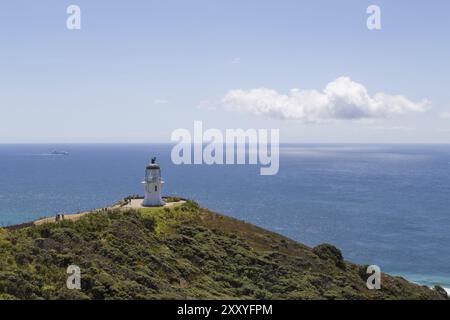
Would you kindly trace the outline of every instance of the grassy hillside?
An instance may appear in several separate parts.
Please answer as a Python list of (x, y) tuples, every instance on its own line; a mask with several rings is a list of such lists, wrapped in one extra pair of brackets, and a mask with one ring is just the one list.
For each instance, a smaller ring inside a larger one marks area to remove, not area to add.
[[(382, 290), (370, 291), (365, 286), (366, 268), (343, 261), (339, 251), (332, 246), (326, 245), (311, 249), (281, 236), (242, 222), (201, 209), (192, 201), (169, 208), (158, 208), (135, 210), (111, 210), (89, 214), (77, 221), (65, 221), (15, 230), (0, 229), (0, 299), (230, 299), (444, 299), (444, 293), (412, 284), (400, 278), (382, 275)], [(66, 267), (72, 264), (79, 265), (82, 273), (82, 290), (67, 290), (66, 285)]]

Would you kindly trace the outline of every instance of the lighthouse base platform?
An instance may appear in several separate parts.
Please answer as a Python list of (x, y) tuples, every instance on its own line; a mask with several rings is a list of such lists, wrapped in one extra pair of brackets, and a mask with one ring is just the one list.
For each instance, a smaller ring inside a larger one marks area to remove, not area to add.
[[(121, 207), (124, 208), (150, 208), (152, 207), (144, 206), (143, 203), (143, 199), (132, 199), (125, 205)], [(182, 200), (181, 201), (173, 202), (168, 202), (163, 205), (158, 207), (169, 207), (178, 204), (184, 203), (187, 201)]]

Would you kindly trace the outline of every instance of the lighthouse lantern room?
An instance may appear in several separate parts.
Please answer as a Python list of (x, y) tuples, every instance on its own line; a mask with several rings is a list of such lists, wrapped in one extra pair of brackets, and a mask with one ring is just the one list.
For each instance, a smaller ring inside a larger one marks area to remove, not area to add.
[(165, 204), (162, 199), (161, 194), (161, 189), (164, 182), (161, 177), (161, 173), (160, 166), (156, 162), (156, 158), (152, 158), (151, 162), (147, 165), (145, 174), (145, 178), (143, 182), (144, 186), (145, 195), (143, 203), (143, 206), (148, 207), (158, 206), (162, 206)]

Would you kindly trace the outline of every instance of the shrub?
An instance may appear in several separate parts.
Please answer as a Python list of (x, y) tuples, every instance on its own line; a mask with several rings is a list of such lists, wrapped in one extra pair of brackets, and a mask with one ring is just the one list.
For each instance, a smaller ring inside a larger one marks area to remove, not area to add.
[(446, 298), (450, 298), (449, 297), (445, 289), (440, 286), (436, 285), (434, 288), (434, 290), (444, 297)]
[(340, 250), (334, 246), (329, 244), (322, 244), (313, 248), (313, 253), (323, 260), (330, 260), (335, 263), (336, 266), (344, 270), (345, 266), (345, 265), (342, 254)]
[(369, 265), (360, 265), (362, 266), (358, 266), (358, 274), (363, 281), (366, 281), (369, 276), (367, 273), (367, 268), (368, 270)]
[(156, 219), (152, 216), (147, 216), (143, 218), (143, 223), (146, 229), (147, 229), (153, 232), (155, 230), (156, 226)]

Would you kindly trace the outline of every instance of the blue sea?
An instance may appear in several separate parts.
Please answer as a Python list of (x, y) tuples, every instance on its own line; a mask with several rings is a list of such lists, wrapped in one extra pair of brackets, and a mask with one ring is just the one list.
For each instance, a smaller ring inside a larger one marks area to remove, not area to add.
[[(146, 163), (153, 156), (157, 156), (165, 182), (164, 194), (188, 197), (211, 209), (279, 233), (311, 246), (327, 242), (340, 247), (346, 259), (358, 263), (379, 265), (384, 272), (403, 276), (412, 281), (428, 285), (438, 284), (448, 288), (450, 284), (450, 145), (282, 145), (280, 152), (280, 172), (274, 176), (259, 176), (259, 166), (227, 165), (223, 166), (189, 165), (175, 166), (170, 161), (171, 145), (159, 144), (37, 145), (0, 145), (0, 225), (17, 224), (61, 212), (72, 213), (107, 206), (130, 194), (143, 194), (142, 180)], [(53, 150), (69, 151), (69, 156), (50, 155)]]

